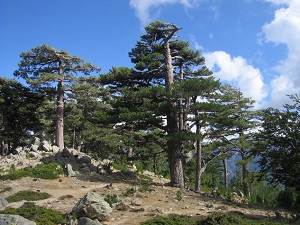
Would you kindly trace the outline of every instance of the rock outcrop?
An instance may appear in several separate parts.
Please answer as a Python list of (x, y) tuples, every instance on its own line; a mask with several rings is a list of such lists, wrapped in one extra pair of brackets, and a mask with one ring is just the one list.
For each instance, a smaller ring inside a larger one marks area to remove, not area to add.
[(28, 220), (25, 218), (21, 216), (17, 215), (4, 214), (0, 214), (0, 224), (3, 225), (10, 225), (14, 224), (19, 225), (36, 225), (36, 223), (32, 221)]
[(83, 198), (79, 200), (72, 210), (71, 214), (73, 215), (74, 214), (79, 219), (83, 217), (89, 218), (89, 219), (93, 220), (104, 221), (108, 219), (112, 211), (112, 209), (109, 204), (105, 201), (103, 197), (102, 197), (98, 194), (94, 192), (88, 192)]

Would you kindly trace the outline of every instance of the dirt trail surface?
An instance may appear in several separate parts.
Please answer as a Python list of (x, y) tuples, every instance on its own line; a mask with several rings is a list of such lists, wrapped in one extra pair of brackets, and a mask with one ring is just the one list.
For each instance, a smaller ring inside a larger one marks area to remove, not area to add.
[[(103, 221), (102, 224), (111, 225), (138, 225), (139, 223), (157, 215), (164, 215), (175, 214), (179, 215), (204, 216), (216, 211), (229, 212), (234, 212), (251, 217), (257, 218), (274, 216), (274, 212), (265, 210), (244, 207), (240, 204), (235, 204), (205, 196), (201, 196), (197, 193), (187, 190), (183, 190), (182, 201), (177, 201), (176, 196), (177, 188), (164, 186), (164, 182), (157, 180), (151, 187), (151, 191), (145, 192), (137, 192), (132, 196), (127, 197), (123, 195), (128, 189), (136, 187), (139, 181), (131, 181), (106, 178), (102, 181), (93, 182), (87, 181), (82, 181), (74, 178), (65, 177), (55, 180), (50, 180), (27, 178), (23, 178), (19, 180), (11, 181), (1, 181), (0, 191), (7, 187), (12, 187), (12, 191), (0, 193), (3, 198), (22, 190), (31, 190), (49, 193), (52, 197), (44, 200), (34, 202), (38, 205), (58, 210), (64, 213), (69, 213), (80, 198), (81, 198), (89, 191), (93, 191), (103, 196), (110, 194), (115, 194), (119, 195), (121, 201), (130, 208), (125, 211), (121, 211), (114, 209), (111, 215), (107, 221)], [(10, 203), (7, 207), (20, 207), (25, 201)], [(107, 185), (112, 184), (112, 188)]]

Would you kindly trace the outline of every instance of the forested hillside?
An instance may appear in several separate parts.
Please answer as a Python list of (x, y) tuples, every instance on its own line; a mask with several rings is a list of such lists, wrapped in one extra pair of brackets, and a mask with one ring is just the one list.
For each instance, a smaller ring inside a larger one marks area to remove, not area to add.
[[(223, 195), (237, 189), (242, 192), (249, 203), (260, 204), (271, 207), (276, 206), (299, 211), (300, 205), (300, 145), (300, 101), (297, 95), (291, 95), (292, 104), (284, 104), (282, 109), (271, 108), (255, 110), (253, 100), (244, 96), (239, 89), (228, 84), (221, 83), (205, 65), (205, 60), (200, 51), (192, 49), (187, 41), (180, 40), (179, 35), (183, 29), (174, 24), (156, 21), (145, 27), (145, 32), (128, 53), (134, 67), (114, 67), (107, 73), (101, 74), (101, 65), (97, 66), (67, 52), (43, 44), (20, 54), (20, 63), (16, 66), (14, 75), (18, 80), (0, 78), (1, 129), (0, 134), (3, 156), (13, 153), (17, 146), (27, 146), (36, 137), (43, 137), (59, 147), (61, 151), (66, 147), (75, 149), (100, 159), (110, 159), (121, 165), (135, 165), (138, 171), (148, 170), (170, 179), (170, 186), (193, 189), (197, 192), (215, 192)], [(238, 155), (240, 159), (236, 164), (237, 170), (232, 179), (228, 180), (228, 160)], [(259, 166), (259, 171), (251, 171), (248, 164), (256, 162)]]

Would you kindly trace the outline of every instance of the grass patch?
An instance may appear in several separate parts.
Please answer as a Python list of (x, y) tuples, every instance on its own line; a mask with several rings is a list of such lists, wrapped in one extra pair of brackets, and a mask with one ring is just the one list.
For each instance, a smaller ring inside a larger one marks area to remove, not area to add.
[(58, 211), (52, 209), (48, 209), (43, 207), (37, 206), (32, 202), (26, 202), (19, 208), (10, 208), (0, 211), (1, 214), (10, 214), (23, 216), (25, 218), (32, 221), (36, 222), (37, 225), (54, 225), (66, 223), (62, 213)]
[(105, 196), (104, 200), (108, 203), (110, 203), (108, 204), (112, 207), (113, 204), (116, 203), (120, 202), (120, 201), (119, 197), (115, 194), (109, 194)]
[(285, 225), (285, 223), (281, 223), (265, 219), (261, 220), (255, 220), (244, 218), (243, 217), (232, 214), (215, 213), (205, 218), (201, 219), (198, 225), (220, 225), (218, 224), (227, 225), (237, 225), (235, 224), (242, 225)]
[(133, 189), (135, 188), (127, 188), (125, 193), (122, 194), (126, 197), (133, 196), (136, 192), (137, 191)]
[(12, 202), (16, 202), (24, 200), (29, 201), (34, 201), (46, 199), (52, 196), (47, 193), (43, 192), (36, 192), (29, 190), (25, 191), (21, 191), (16, 193), (12, 195), (7, 197), (6, 200), (6, 201), (10, 203)]
[(23, 169), (17, 170), (11, 168), (8, 174), (2, 175), (1, 174), (0, 179), (5, 180), (15, 180), (19, 179), (23, 177), (29, 177), (45, 179), (56, 179), (60, 177), (62, 175), (64, 175), (64, 172), (60, 165), (56, 163), (49, 163), (47, 164), (40, 164), (33, 168), (29, 168), (29, 167)]
[(200, 218), (196, 217), (180, 216), (175, 215), (169, 216), (159, 216), (140, 223), (140, 225), (287, 225), (287, 224), (269, 220), (264, 219), (262, 220), (253, 220), (245, 218), (232, 214), (215, 213), (211, 215), (200, 219)]

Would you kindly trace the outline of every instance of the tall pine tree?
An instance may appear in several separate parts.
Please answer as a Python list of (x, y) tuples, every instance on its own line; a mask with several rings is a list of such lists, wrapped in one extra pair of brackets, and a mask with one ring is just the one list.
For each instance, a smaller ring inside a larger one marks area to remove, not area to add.
[[(108, 84), (115, 94), (116, 100), (113, 106), (117, 115), (125, 127), (131, 125), (134, 129), (149, 132), (155, 129), (160, 129), (165, 138), (166, 142), (165, 146), (162, 146), (167, 152), (172, 186), (184, 188), (184, 159), (185, 143), (193, 134), (189, 126), (189, 117), (188, 115), (192, 113), (191, 109), (192, 99), (202, 95), (207, 92), (211, 92), (215, 90), (219, 83), (211, 77), (211, 72), (204, 66), (205, 60), (200, 54), (200, 52), (191, 50), (188, 43), (177, 39), (177, 32), (181, 29), (173, 24), (156, 21), (145, 27), (146, 34), (141, 36), (141, 40), (137, 42), (136, 46), (129, 54), (131, 60), (135, 65), (134, 69), (124, 68), (114, 68), (107, 74), (101, 77), (102, 84)], [(204, 84), (212, 83), (213, 90), (208, 90)]]
[[(79, 74), (89, 75), (93, 71), (97, 72), (101, 69), (89, 63), (85, 63), (84, 60), (76, 56), (71, 56), (68, 52), (61, 50), (57, 50), (50, 46), (42, 45), (31, 49), (29, 52), (24, 52), (20, 54), (21, 60), (19, 64), (19, 68), (14, 73), (15, 77), (20, 77), (26, 79), (27, 83), (41, 92), (47, 92), (51, 91), (55, 91), (56, 99), (56, 107), (57, 111), (56, 116), (56, 145), (62, 150), (64, 147), (64, 105), (65, 95), (69, 90), (70, 84), (76, 80)], [(57, 88), (55, 90), (53, 84), (57, 84)]]

